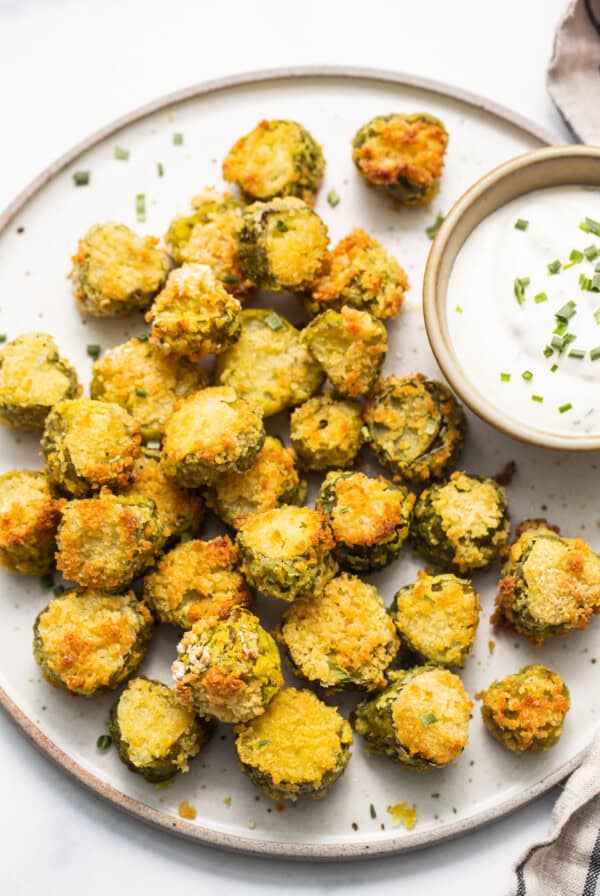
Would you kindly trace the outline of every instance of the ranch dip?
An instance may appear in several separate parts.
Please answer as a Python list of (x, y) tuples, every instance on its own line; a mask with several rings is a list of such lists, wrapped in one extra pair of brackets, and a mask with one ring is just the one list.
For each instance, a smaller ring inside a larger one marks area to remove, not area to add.
[(569, 434), (600, 434), (600, 189), (578, 186), (563, 186), (534, 191), (499, 208), (480, 223), (468, 237), (456, 258), (447, 289), (447, 315), (450, 339), (464, 371), (484, 396), (509, 416), (541, 430)]

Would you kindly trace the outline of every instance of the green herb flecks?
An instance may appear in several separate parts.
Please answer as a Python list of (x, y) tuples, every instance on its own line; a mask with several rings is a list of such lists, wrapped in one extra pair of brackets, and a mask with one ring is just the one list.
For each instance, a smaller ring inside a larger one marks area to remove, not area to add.
[(554, 353), (554, 350), (550, 345), (546, 345), (543, 351), (544, 357), (549, 358), (547, 357), (551, 357)]
[(328, 203), (331, 208), (335, 208), (339, 204), (341, 200), (339, 195), (336, 190), (332, 189), (328, 193), (326, 198)]
[(526, 277), (522, 278), (515, 278), (514, 283), (514, 294), (519, 304), (522, 305), (525, 301), (525, 289), (530, 283), (530, 278)]
[(284, 325), (279, 315), (275, 312), (271, 312), (265, 319), (265, 321), (270, 328), (274, 331), (277, 331), (283, 329)]
[(138, 222), (146, 222), (146, 199), (145, 194), (141, 193), (136, 195), (135, 206), (136, 210), (136, 214)]
[(147, 390), (142, 387), (136, 387), (135, 390), (135, 396), (143, 398), (147, 397)]
[(581, 263), (584, 259), (584, 253), (574, 248), (570, 253), (569, 258), (569, 263), (563, 266), (565, 270), (570, 268), (577, 264)]
[(6, 342), (7, 338), (7, 334), (3, 333), (0, 333), (0, 344)]
[(445, 219), (445, 216), (441, 213), (439, 213), (433, 223), (425, 228), (425, 232), (429, 239), (433, 240), (437, 234), (439, 230)]
[(562, 267), (561, 261), (557, 259), (547, 264), (547, 270), (550, 275), (555, 275), (559, 273)]
[(97, 360), (100, 355), (102, 350), (100, 345), (96, 344), (88, 344), (86, 347), (86, 354), (94, 360)]
[(437, 717), (434, 713), (430, 711), (421, 716), (421, 721), (424, 726), (428, 727), (438, 721)]
[(272, 739), (263, 739), (258, 742), (258, 748), (263, 747), (268, 745), (272, 743)]
[(371, 803), (369, 809), (371, 818), (374, 819), (378, 816), (377, 815), (375, 807), (373, 803)]
[(556, 319), (562, 323), (567, 323), (576, 313), (576, 303), (572, 300), (570, 300), (555, 313)]
[(595, 361), (600, 359), (600, 346), (599, 346), (590, 350), (590, 359), (591, 361)]
[(125, 161), (129, 160), (130, 154), (130, 150), (119, 146), (115, 146), (114, 151), (114, 158), (117, 160)]
[(105, 752), (109, 750), (112, 744), (112, 736), (105, 734), (99, 736), (96, 742), (96, 747), (99, 752)]
[(503, 382), (509, 382), (511, 378), (511, 374), (506, 372), (501, 372), (500, 375), (500, 380)]
[(225, 276), (221, 278), (221, 281), (226, 284), (231, 284), (229, 285), (239, 282), (240, 278), (238, 275), (225, 275)]
[(568, 402), (558, 407), (559, 414), (563, 414), (567, 412), (573, 408), (572, 403)]
[(548, 300), (548, 295), (544, 292), (540, 292), (534, 296), (534, 301), (537, 305), (538, 304), (545, 302)]
[(160, 178), (164, 176), (164, 167), (162, 162), (157, 162), (157, 174)]
[(147, 342), (149, 339), (150, 334), (146, 331), (141, 331), (143, 332), (138, 333), (135, 338), (139, 341), (142, 342)]
[(178, 146), (179, 146), (183, 145), (184, 141), (183, 134), (179, 132), (173, 134), (173, 145)]
[(180, 538), (180, 542), (186, 543), (194, 539), (194, 536), (192, 532), (186, 531), (181, 534)]
[(455, 309), (455, 311), (456, 313), (461, 314), (463, 313), (463, 309), (462, 306), (458, 306), (458, 304)]
[(533, 379), (533, 375), (532, 371), (528, 370), (526, 370), (521, 373), (522, 378), (526, 381), (530, 381)]
[(557, 364), (553, 364), (550, 369), (550, 372), (554, 373), (555, 372), (558, 370), (558, 366)]
[(518, 218), (514, 225), (514, 229), (522, 231), (527, 231), (529, 224), (529, 220)]
[(571, 349), (568, 354), (568, 356), (577, 359), (584, 359), (586, 354), (585, 350), (577, 349)]
[(532, 394), (531, 399), (533, 401), (539, 403), (543, 403), (544, 399), (542, 395)]
[(592, 233), (597, 236), (600, 236), (600, 222), (586, 216), (583, 221), (579, 224), (579, 228), (586, 233)]
[(365, 424), (361, 428), (360, 432), (363, 442), (371, 442), (372, 438), (371, 433), (369, 429)]
[(73, 173), (73, 181), (75, 186), (78, 187), (87, 185), (90, 183), (91, 175), (90, 171), (81, 170), (83, 171), (77, 171)]
[(583, 250), (585, 258), (589, 261), (594, 261), (600, 254), (600, 249), (596, 245), (592, 244)]
[(279, 219), (276, 223), (276, 227), (279, 232), (282, 233), (288, 232), (289, 228), (288, 226), (283, 220)]

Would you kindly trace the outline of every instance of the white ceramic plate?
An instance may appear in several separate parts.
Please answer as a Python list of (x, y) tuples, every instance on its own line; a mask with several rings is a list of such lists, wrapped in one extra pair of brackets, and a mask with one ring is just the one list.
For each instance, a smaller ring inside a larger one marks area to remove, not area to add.
[[(306, 70), (274, 75), (262, 74), (196, 88), (153, 105), (104, 130), (41, 176), (0, 221), (0, 329), (11, 337), (32, 329), (51, 331), (86, 383), (90, 369), (86, 343), (110, 346), (140, 331), (143, 320), (83, 321), (75, 309), (66, 275), (78, 238), (94, 222), (112, 218), (152, 233), (162, 234), (173, 214), (187, 210), (189, 198), (206, 185), (220, 184), (220, 162), (233, 141), (262, 118), (290, 117), (303, 122), (324, 146), (328, 168), (317, 206), (335, 241), (356, 225), (378, 236), (408, 270), (412, 287), (402, 314), (389, 328), (391, 346), (385, 371), (438, 373), (425, 336), (421, 310), (421, 276), (430, 244), (423, 229), (485, 171), (514, 155), (543, 144), (545, 135), (513, 116), (472, 97), (453, 97), (448, 89), (401, 76), (351, 71), (320, 73)], [(231, 730), (224, 726), (204, 753), (168, 789), (157, 789), (119, 763), (115, 749), (100, 755), (95, 745), (106, 724), (113, 695), (88, 701), (51, 688), (41, 679), (31, 654), (31, 622), (52, 595), (35, 580), (2, 574), (0, 616), (0, 702), (33, 741), (83, 783), (139, 817), (202, 842), (263, 854), (328, 858), (375, 855), (424, 845), (457, 834), (507, 812), (553, 785), (575, 766), (595, 729), (600, 703), (595, 657), (600, 650), (600, 623), (538, 651), (518, 637), (494, 636), (489, 627), (498, 567), (475, 578), (484, 606), (477, 646), (464, 671), (464, 682), (471, 696), (497, 677), (540, 659), (563, 675), (571, 689), (573, 703), (560, 744), (546, 755), (515, 758), (488, 737), (475, 710), (468, 748), (449, 769), (419, 776), (383, 758), (365, 756), (358, 736), (347, 772), (324, 801), (306, 801), (279, 811), (238, 772)], [(476, 473), (493, 474), (514, 459), (519, 470), (509, 490), (513, 521), (546, 514), (569, 535), (583, 535), (599, 548), (598, 476), (594, 456), (571, 457), (537, 450), (503, 437), (474, 418), (461, 466)], [(357, 127), (375, 114), (424, 109), (444, 119), (451, 137), (442, 189), (431, 210), (396, 210), (362, 185), (351, 163), (349, 142)], [(41, 466), (38, 438), (1, 429), (0, 452), (3, 468)], [(157, 632), (140, 672), (168, 681), (177, 634), (164, 625)], [(371, 577), (389, 603), (397, 588), (412, 580), (419, 565), (408, 549), (388, 570)], [(394, 827), (386, 806), (402, 801), (416, 805), (418, 822), (412, 831)], [(274, 304), (296, 321), (302, 321), (302, 310), (291, 297), (279, 297)], [(263, 597), (257, 607), (268, 625), (276, 621), (281, 607)], [(176, 808), (184, 798), (198, 809), (195, 821), (180, 820)], [(71, 174), (80, 168), (92, 172), (89, 186), (74, 188)], [(137, 224), (135, 197), (146, 194), (147, 222)], [(337, 701), (346, 715), (359, 699), (356, 692)], [(340, 193), (341, 203), (331, 210), (324, 199), (332, 187)], [(115, 145), (130, 149), (128, 162), (114, 159)], [(172, 144), (175, 131), (184, 134), (183, 146)], [(272, 429), (284, 432), (284, 420), (274, 420)], [(164, 165), (164, 177), (157, 176), (157, 161)]]

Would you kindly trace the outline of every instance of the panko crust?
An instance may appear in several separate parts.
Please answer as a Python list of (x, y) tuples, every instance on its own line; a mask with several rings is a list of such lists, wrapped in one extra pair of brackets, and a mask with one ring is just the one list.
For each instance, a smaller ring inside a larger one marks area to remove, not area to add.
[(422, 374), (404, 377), (390, 376), (380, 379), (365, 406), (364, 417), (371, 436), (370, 447), (382, 465), (391, 472), (395, 480), (421, 484), (444, 477), (454, 468), (463, 447), (467, 424), (463, 409), (449, 389), (439, 381), (429, 380)]
[(182, 486), (193, 487), (209, 484), (221, 475), (231, 472), (243, 472), (251, 467), (264, 444), (265, 436), (261, 410), (257, 405), (239, 397), (230, 386), (215, 386), (201, 390), (178, 402), (174, 412), (165, 425), (161, 464), (166, 476)]
[(247, 199), (265, 201), (278, 197), (295, 196), (312, 206), (324, 173), (325, 163), (321, 147), (301, 124), (290, 120), (263, 120), (247, 134), (237, 140), (223, 161), (222, 169), (223, 179), (237, 185)]
[(161, 557), (155, 569), (149, 572), (144, 578), (144, 598), (161, 620), (187, 630), (199, 620), (209, 617), (221, 620), (225, 619), (238, 607), (250, 607), (252, 595), (243, 577), (237, 568), (240, 552), (227, 536), (220, 536), (208, 541), (196, 539), (180, 543)]
[(296, 464), (296, 455), (292, 448), (286, 448), (278, 438), (267, 435), (264, 443), (252, 467), (241, 473), (231, 473), (220, 476), (204, 493), (207, 505), (229, 526), (237, 530), (248, 516), (273, 509), (284, 504), (303, 504), (307, 490), (306, 481), (300, 478)]
[(446, 482), (434, 484), (421, 493), (415, 505), (411, 535), (415, 547), (419, 553), (431, 562), (441, 567), (461, 574), (488, 566), (501, 554), (508, 540), (509, 530), (508, 504), (505, 489), (492, 479), (480, 476), (472, 476), (456, 470)]
[(448, 574), (432, 576), (420, 570), (415, 582), (405, 586), (397, 592), (390, 608), (390, 614), (404, 645), (419, 656), (423, 662), (449, 667), (463, 666), (475, 640), (481, 607), (479, 598), (470, 581)]
[(301, 331), (301, 340), (318, 363), (339, 395), (356, 399), (367, 394), (375, 383), (384, 360), (388, 345), (386, 327), (367, 311), (360, 311), (344, 305), (339, 312), (330, 308), (313, 319), (310, 324)]
[(175, 683), (174, 694), (185, 705), (192, 705), (201, 716), (214, 717), (223, 722), (236, 723), (249, 721), (262, 714), (269, 703), (278, 692), (283, 683), (279, 653), (273, 638), (262, 628), (257, 617), (245, 609), (235, 609), (225, 621), (207, 617), (195, 623), (192, 629), (186, 632), (177, 648), (178, 656), (172, 667)]
[(600, 558), (583, 539), (564, 538), (544, 520), (526, 520), (517, 531), (517, 539), (510, 545), (507, 561), (502, 571), (493, 622), (498, 627), (507, 627), (516, 630), (537, 646), (542, 646), (550, 636), (567, 634), (574, 630), (585, 628), (596, 613), (600, 612)]
[(158, 239), (151, 236), (139, 236), (125, 225), (114, 223), (93, 225), (79, 242), (77, 252), (73, 257), (72, 277), (75, 298), (81, 311), (91, 316), (113, 316), (145, 309), (164, 285), (170, 268), (170, 262), (166, 253), (157, 247)]
[(402, 486), (396, 485), (382, 476), (369, 477), (360, 472), (331, 471), (325, 478), (317, 495), (316, 506), (327, 515), (335, 541), (334, 555), (342, 567), (357, 572), (370, 572), (385, 567), (397, 557), (408, 536), (413, 509), (416, 497)]
[(344, 573), (329, 581), (320, 594), (313, 595), (294, 601), (284, 614), (278, 637), (285, 646), (291, 667), (295, 674), (333, 691), (345, 686), (359, 686), (371, 691), (383, 688), (386, 683), (384, 674), (398, 652), (399, 640), (382, 598), (375, 587), (363, 582), (357, 577)]
[(482, 700), (481, 712), (484, 723), (489, 732), (508, 749), (516, 753), (531, 752), (539, 753), (548, 750), (558, 742), (562, 733), (565, 717), (570, 708), (569, 691), (561, 676), (539, 663), (523, 667), (519, 672), (493, 682), (487, 689), (477, 696)]
[(56, 533), (59, 523), (64, 499), (58, 499), (53, 495), (48, 478), (43, 471), (13, 470), (0, 475), (0, 564), (11, 572), (28, 575), (44, 575), (50, 572), (54, 566), (54, 554), (56, 546)]
[(319, 799), (325, 796), (331, 786), (343, 773), (351, 755), (352, 733), (350, 726), (335, 707), (327, 706), (310, 691), (285, 687), (271, 702), (262, 716), (244, 725), (237, 726), (236, 747), (242, 770), (267, 797), (276, 800), (284, 799), (294, 801), (303, 796)]
[(63, 400), (54, 406), (47, 418), (41, 442), (48, 475), (52, 484), (71, 496), (82, 497), (105, 486), (123, 488), (131, 481), (134, 462), (140, 452), (141, 437), (138, 423), (120, 405), (86, 398)]
[(131, 674), (141, 663), (153, 630), (152, 616), (143, 602), (138, 601), (133, 591), (120, 594), (108, 594), (93, 589), (82, 591), (70, 590), (53, 599), (38, 616), (34, 625), (34, 657), (47, 681), (51, 684), (65, 688), (73, 693), (88, 697), (115, 688)]
[(352, 466), (363, 442), (361, 405), (349, 399), (337, 399), (329, 392), (310, 399), (295, 409), (290, 418), (290, 437), (292, 446), (303, 469), (314, 471), (320, 471), (335, 468), (341, 469)]
[(104, 489), (96, 498), (69, 501), (64, 507), (57, 535), (56, 565), (66, 578), (85, 588), (100, 588), (106, 591), (116, 591), (126, 587), (151, 564), (164, 542), (163, 533), (157, 518), (154, 502), (139, 496), (117, 496)]
[(10, 342), (0, 350), (0, 422), (14, 428), (33, 431), (43, 429), (47, 417), (52, 407), (62, 400), (78, 397), (83, 392), (75, 368), (65, 359), (61, 357), (53, 337), (47, 334), (35, 332), (23, 334)]
[(170, 272), (165, 286), (155, 299), (150, 310), (146, 314), (146, 320), (152, 324), (152, 341), (162, 349), (197, 362), (210, 354), (219, 354), (238, 338), (240, 330), (239, 314), (241, 310), (241, 303), (226, 291), (223, 284), (208, 265), (187, 263)]
[(185, 358), (163, 352), (145, 339), (135, 337), (125, 343), (114, 347), (93, 364), (90, 390), (91, 398), (120, 405), (138, 422), (143, 442), (162, 439), (165, 424), (172, 412), (178, 398), (186, 397), (208, 385), (208, 376), (202, 368)]
[(421, 666), (388, 674), (390, 685), (374, 698), (368, 698), (356, 708), (354, 728), (366, 739), (370, 752), (383, 754), (411, 769), (421, 772), (446, 766), (457, 758), (467, 744), (469, 719), (473, 704), (467, 695), (461, 679), (449, 670), (433, 666)]
[(189, 761), (199, 753), (212, 735), (212, 726), (196, 716), (192, 708), (181, 705), (167, 686), (161, 682), (143, 677), (138, 677), (131, 680), (111, 709), (109, 729), (122, 761), (133, 771), (140, 774), (147, 780), (154, 783), (170, 780), (176, 773), (189, 771)]
[(241, 571), (252, 586), (266, 595), (286, 601), (291, 601), (300, 597), (318, 594), (337, 571), (337, 564), (331, 552), (334, 546), (334, 540), (326, 517), (320, 512), (307, 507), (283, 506), (247, 518), (239, 529), (236, 540), (240, 551)]
[(260, 406), (266, 418), (305, 401), (318, 391), (324, 380), (324, 375), (317, 363), (302, 343), (299, 332), (286, 318), (268, 309), (245, 309), (240, 315), (241, 333), (237, 342), (217, 358), (214, 382), (232, 387), (240, 397), (253, 402)]
[(448, 137), (444, 124), (437, 118), (427, 113), (377, 115), (358, 130), (353, 140), (353, 161), (366, 183), (385, 192), (403, 205), (428, 205), (439, 191)]
[(397, 317), (410, 285), (407, 274), (394, 257), (390, 255), (381, 243), (362, 229), (356, 228), (339, 242), (327, 257), (322, 275), (313, 286), (311, 294), (304, 297), (305, 308), (311, 316), (330, 309), (340, 311), (345, 306), (370, 313), (373, 317), (381, 319)]

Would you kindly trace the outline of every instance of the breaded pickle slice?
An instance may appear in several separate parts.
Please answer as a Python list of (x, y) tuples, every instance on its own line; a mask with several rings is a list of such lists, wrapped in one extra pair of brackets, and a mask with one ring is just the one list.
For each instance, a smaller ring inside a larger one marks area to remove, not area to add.
[(74, 285), (74, 294), (81, 311), (92, 316), (113, 316), (147, 308), (166, 281), (170, 266), (169, 258), (163, 250), (157, 248), (158, 239), (151, 236), (139, 236), (126, 226), (117, 222), (93, 225), (79, 242), (77, 252), (73, 257), (73, 269), (71, 275)]
[(518, 528), (516, 539), (510, 547), (507, 561), (502, 572), (493, 620), (499, 626), (505, 625), (518, 631), (536, 645), (543, 645), (547, 638), (554, 635), (564, 635), (574, 630), (585, 628), (594, 614), (600, 612), (600, 556), (592, 551), (588, 543), (581, 539), (563, 538), (543, 520), (527, 520)]
[(404, 205), (428, 205), (439, 191), (448, 137), (443, 121), (427, 113), (377, 115), (359, 129), (353, 139), (353, 161), (367, 184), (383, 191)]
[(266, 418), (288, 408), (300, 404), (318, 391), (325, 377), (319, 366), (300, 340), (300, 333), (287, 319), (269, 309), (246, 309), (240, 314), (241, 332), (238, 341), (216, 359), (215, 382), (232, 387), (240, 397), (258, 404)]
[(189, 760), (197, 755), (210, 738), (212, 732), (210, 724), (198, 718), (190, 707), (183, 706), (178, 702), (169, 688), (161, 682), (137, 676), (129, 682), (117, 701), (111, 708), (109, 729), (122, 761), (133, 771), (140, 774), (149, 782), (161, 782), (169, 779), (179, 772), (188, 772)]
[(455, 466), (463, 446), (466, 429), (466, 419), (462, 408), (448, 388), (440, 382), (428, 380), (421, 374), (405, 377), (390, 376), (380, 379), (365, 408), (364, 416), (371, 436), (371, 447), (381, 464), (393, 474), (394, 479), (420, 484), (446, 476)]
[(482, 701), (481, 712), (484, 723), (491, 734), (508, 749), (516, 753), (530, 752), (541, 753), (556, 745), (562, 733), (565, 717), (570, 708), (569, 691), (561, 676), (539, 663), (523, 667), (519, 672), (495, 681), (478, 696)]
[(411, 537), (417, 551), (426, 559), (444, 569), (453, 570), (461, 574), (488, 566), (501, 553), (507, 542), (509, 531), (508, 504), (505, 491), (495, 480), (480, 476), (470, 476), (463, 472), (454, 472), (446, 482), (433, 484), (422, 492), (416, 502), (411, 531)]
[(387, 688), (375, 697), (364, 700), (356, 709), (354, 727), (365, 739), (371, 752), (382, 754), (408, 767), (421, 772), (446, 766), (458, 757), (468, 742), (468, 726), (472, 704), (459, 677), (447, 669), (426, 665), (387, 674), (390, 682)]
[(238, 531), (237, 538), (241, 559), (241, 571), (251, 585), (268, 596), (287, 601), (318, 594), (337, 571), (337, 564), (331, 552), (334, 546), (333, 537), (325, 515), (308, 507), (283, 506), (247, 518)]
[(405, 586), (397, 592), (390, 608), (390, 613), (403, 643), (425, 662), (448, 667), (463, 666), (475, 640), (479, 620), (480, 606), (479, 598), (470, 581), (448, 574), (431, 576), (420, 570), (416, 582)]
[(241, 306), (238, 300), (227, 292), (210, 267), (204, 265), (188, 263), (170, 272), (165, 286), (156, 298), (146, 316), (146, 320), (152, 323), (152, 340), (165, 350), (196, 361), (210, 354), (219, 354), (237, 339), (240, 329), (239, 314)]
[(242, 770), (267, 797), (277, 800), (283, 799), (295, 801), (300, 797), (322, 798), (344, 771), (351, 755), (350, 750), (353, 738), (350, 726), (335, 707), (329, 707), (308, 690), (284, 688), (271, 702), (263, 715), (246, 724), (237, 726), (236, 747)]
[(394, 257), (390, 255), (381, 243), (360, 228), (356, 228), (339, 242), (327, 257), (322, 275), (313, 286), (311, 294), (304, 297), (305, 309), (312, 316), (331, 309), (339, 311), (345, 306), (368, 312), (376, 318), (395, 318), (399, 313), (409, 286), (407, 274)]
[(335, 541), (334, 555), (342, 567), (357, 572), (369, 572), (385, 567), (397, 557), (408, 536), (415, 496), (405, 488), (394, 484), (382, 476), (369, 477), (360, 472), (331, 471), (321, 485), (316, 501), (316, 507), (325, 513), (330, 523)]
[(186, 359), (161, 351), (147, 340), (135, 337), (126, 343), (115, 346), (93, 364), (90, 394), (93, 399), (115, 403), (126, 409), (139, 424), (143, 442), (161, 439), (166, 421), (173, 411), (177, 399), (188, 395), (208, 385), (208, 376), (202, 368)]
[(192, 535), (198, 532), (201, 525), (204, 513), (203, 503), (199, 494), (177, 485), (165, 476), (159, 461), (152, 457), (142, 455), (135, 460), (132, 482), (124, 492), (127, 496), (138, 496), (154, 501), (156, 517), (162, 532), (162, 537), (165, 544), (182, 535)]
[(27, 430), (41, 430), (52, 407), (62, 400), (78, 397), (82, 391), (75, 369), (59, 353), (53, 337), (43, 333), (28, 333), (20, 336), (7, 344), (0, 352), (0, 422), (15, 428)]
[(295, 196), (312, 205), (324, 173), (325, 165), (321, 147), (303, 126), (292, 120), (263, 120), (250, 132), (237, 140), (222, 163), (223, 180), (236, 184), (249, 200), (268, 200), (277, 197)]
[(70, 590), (53, 599), (35, 620), (33, 648), (34, 657), (46, 680), (53, 685), (63, 687), (73, 693), (88, 697), (115, 688), (131, 674), (141, 663), (153, 630), (152, 616), (144, 603), (138, 600), (132, 590), (121, 594), (109, 594), (91, 589), (82, 591)]
[(307, 470), (319, 471), (334, 468), (345, 468), (353, 464), (363, 441), (363, 423), (360, 403), (348, 399), (336, 399), (329, 393), (311, 398), (295, 409), (290, 417), (290, 440), (302, 467)]
[(280, 628), (280, 639), (285, 646), (293, 673), (326, 688), (336, 689), (353, 685), (371, 690), (381, 689), (386, 683), (384, 674), (398, 652), (399, 640), (382, 598), (375, 587), (362, 581), (357, 577), (344, 573), (330, 580), (320, 593), (297, 600), (285, 611)]
[(243, 472), (251, 467), (261, 449), (265, 439), (265, 432), (259, 407), (239, 397), (233, 389), (227, 386), (209, 387), (181, 400), (166, 424), (161, 462), (166, 475), (178, 484), (189, 487), (195, 487), (212, 482), (219, 476), (231, 472)]
[(236, 609), (224, 621), (207, 617), (195, 623), (192, 629), (186, 632), (177, 648), (178, 656), (172, 667), (175, 683), (174, 692), (181, 704), (192, 706), (202, 716), (215, 717), (221, 721), (235, 723), (248, 721), (262, 714), (280, 689), (283, 682), (279, 652), (273, 638), (262, 628), (257, 617), (245, 609)]
[(98, 497), (69, 501), (64, 507), (57, 535), (57, 566), (66, 578), (85, 588), (101, 588), (106, 591), (116, 591), (126, 587), (151, 564), (164, 543), (163, 533), (157, 518), (155, 503), (143, 497), (114, 495), (105, 489)]
[(139, 424), (120, 405), (84, 398), (61, 401), (55, 405), (47, 418), (41, 442), (49, 477), (54, 485), (71, 496), (80, 497), (105, 486), (114, 487), (125, 487), (131, 480), (134, 461), (140, 451)]
[(243, 213), (242, 225), (237, 234), (237, 257), (244, 275), (258, 288), (274, 292), (289, 291), (301, 291), (309, 288), (320, 274), (325, 261), (328, 245), (328, 230), (318, 214), (300, 199), (290, 197), (274, 199), (268, 202), (256, 202), (246, 208)]
[(241, 473), (230, 473), (219, 477), (204, 493), (207, 504), (226, 524), (236, 529), (241, 525), (248, 516), (270, 510), (283, 504), (302, 504), (306, 496), (307, 486), (306, 481), (300, 478), (296, 465), (296, 456), (293, 449), (285, 447), (279, 439), (268, 435), (252, 467)]
[(376, 381), (387, 350), (387, 333), (384, 325), (370, 314), (344, 305), (340, 311), (330, 309), (320, 314), (306, 327), (301, 332), (301, 339), (329, 379), (338, 394), (352, 398), (357, 398), (368, 393)]
[(55, 538), (64, 501), (53, 496), (47, 476), (44, 472), (25, 470), (13, 470), (0, 475), (0, 564), (11, 572), (29, 575), (45, 575), (54, 567)]
[(161, 621), (173, 624), (183, 629), (190, 629), (195, 622), (206, 617), (217, 619), (226, 619), (236, 607), (250, 607), (252, 595), (243, 577), (237, 568), (240, 552), (227, 536), (221, 536), (208, 541), (198, 539), (181, 542), (161, 557), (156, 567), (144, 577), (144, 598)]
[(251, 289), (251, 284), (244, 277), (238, 262), (236, 250), (237, 231), (241, 225), (243, 204), (227, 193), (220, 193), (214, 189), (208, 189), (192, 198), (193, 213), (176, 217), (171, 223), (165, 237), (165, 243), (177, 264), (191, 263), (208, 265), (229, 293), (241, 297)]

